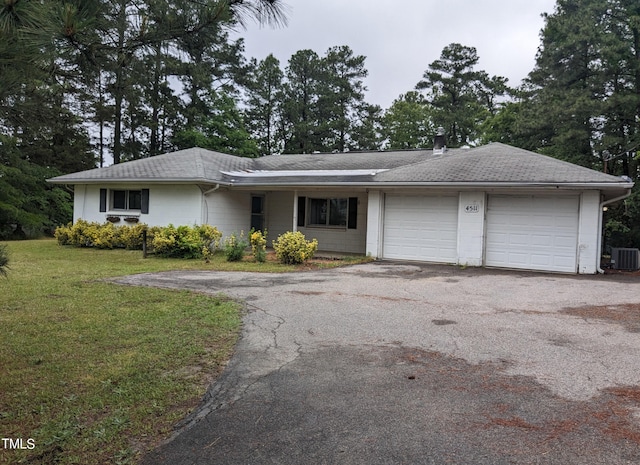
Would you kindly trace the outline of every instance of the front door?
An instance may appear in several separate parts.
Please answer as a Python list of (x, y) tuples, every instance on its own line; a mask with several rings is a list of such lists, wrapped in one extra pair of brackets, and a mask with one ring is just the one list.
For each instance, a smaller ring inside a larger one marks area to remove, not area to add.
[(265, 197), (262, 195), (251, 195), (251, 229), (258, 231), (264, 231), (264, 213)]

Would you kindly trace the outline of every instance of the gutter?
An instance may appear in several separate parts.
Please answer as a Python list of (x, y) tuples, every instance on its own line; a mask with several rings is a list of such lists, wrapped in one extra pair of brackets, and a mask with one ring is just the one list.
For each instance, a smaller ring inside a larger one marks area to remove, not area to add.
[(94, 178), (62, 179), (50, 178), (45, 181), (52, 184), (78, 185), (101, 184), (138, 183), (139, 184), (211, 184), (215, 183), (224, 186), (231, 186), (232, 183), (209, 179), (201, 178), (106, 178), (98, 179)]
[(598, 232), (599, 230), (597, 245), (597, 262), (596, 271), (600, 274), (604, 274), (604, 270), (601, 268), (602, 250), (601, 251), (602, 246), (603, 232), (602, 233), (603, 223), (603, 208), (607, 205), (623, 200), (629, 197), (632, 192), (632, 188), (627, 188), (626, 193), (620, 196), (604, 201), (599, 204), (599, 211)]
[(199, 178), (138, 178), (66, 179), (57, 180), (53, 178), (47, 179), (48, 183), (73, 185), (82, 184), (113, 184), (134, 182), (149, 184), (212, 184), (216, 182), (216, 186), (260, 188), (331, 187), (365, 187), (369, 188), (408, 187), (476, 188), (490, 188), (494, 187), (501, 188), (509, 187), (514, 188), (539, 188), (574, 189), (578, 188), (601, 189), (629, 189), (633, 188), (633, 182), (615, 183), (611, 182), (583, 183), (543, 182), (528, 182), (462, 181), (443, 181), (420, 182), (398, 181), (320, 181), (311, 179), (307, 181), (285, 182), (269, 182), (268, 178), (260, 182), (251, 182), (245, 177), (238, 179), (234, 178), (227, 181)]
[(321, 187), (362, 187), (383, 189), (388, 188), (416, 187), (467, 188), (535, 188), (558, 189), (631, 189), (634, 183), (557, 183), (533, 182), (529, 183), (517, 182), (408, 182), (340, 182), (322, 181), (324, 182), (313, 181), (282, 183), (239, 182), (235, 179), (233, 179), (225, 185), (232, 187), (272, 188)]

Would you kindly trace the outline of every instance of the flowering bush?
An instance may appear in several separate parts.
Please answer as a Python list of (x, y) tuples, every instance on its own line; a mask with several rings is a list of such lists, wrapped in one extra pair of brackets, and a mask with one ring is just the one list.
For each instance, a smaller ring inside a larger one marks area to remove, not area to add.
[(240, 261), (244, 257), (245, 249), (247, 248), (248, 244), (244, 236), (244, 234), (241, 230), (239, 237), (235, 232), (226, 238), (224, 244), (224, 251), (227, 261)]
[(266, 258), (267, 231), (265, 229), (264, 233), (259, 230), (252, 230), (250, 233), (250, 242), (252, 250), (253, 255), (256, 261), (260, 262), (264, 262)]
[(222, 233), (217, 227), (206, 224), (196, 227), (199, 234), (205, 246), (212, 252), (216, 250), (220, 247), (220, 242), (222, 237)]
[(297, 231), (295, 232), (286, 232), (273, 241), (273, 246), (277, 257), (282, 263), (289, 264), (300, 264), (313, 257), (318, 247), (318, 241), (314, 239), (308, 242), (301, 232)]

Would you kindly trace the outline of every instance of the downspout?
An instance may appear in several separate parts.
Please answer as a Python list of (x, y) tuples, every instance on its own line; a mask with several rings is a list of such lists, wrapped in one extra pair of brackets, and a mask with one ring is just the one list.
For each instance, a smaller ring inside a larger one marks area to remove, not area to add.
[(292, 231), (295, 232), (297, 231), (298, 219), (298, 191), (294, 189), (293, 210), (293, 218)]
[(215, 187), (208, 190), (204, 192), (203, 193), (204, 196), (206, 196), (211, 193), (216, 191), (220, 188), (220, 184), (216, 184), (216, 186)]
[(598, 241), (597, 246), (597, 265), (596, 269), (599, 274), (603, 274), (605, 272), (601, 267), (602, 249), (601, 251), (602, 246), (603, 230), (602, 232), (603, 224), (603, 208), (607, 205), (623, 200), (629, 197), (632, 193), (632, 189), (628, 188), (626, 193), (618, 197), (604, 201), (599, 204)]
[[(83, 185), (83, 199), (81, 217), (85, 219), (86, 209), (87, 189), (87, 184)], [(75, 222), (76, 221), (75, 214), (75, 200), (76, 196), (74, 191), (74, 216), (73, 221)]]
[(207, 199), (207, 195), (216, 191), (220, 188), (220, 184), (216, 184), (215, 187), (203, 192), (204, 209), (204, 213), (203, 217), (204, 221), (203, 222), (204, 224), (208, 224), (208, 214), (209, 212)]

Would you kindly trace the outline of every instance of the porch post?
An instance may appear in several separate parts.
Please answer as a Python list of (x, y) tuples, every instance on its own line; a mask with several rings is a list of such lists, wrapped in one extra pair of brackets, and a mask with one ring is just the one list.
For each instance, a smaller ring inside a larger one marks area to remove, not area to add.
[(293, 208), (293, 220), (292, 231), (295, 232), (297, 231), (298, 217), (298, 191), (296, 190), (294, 191)]

